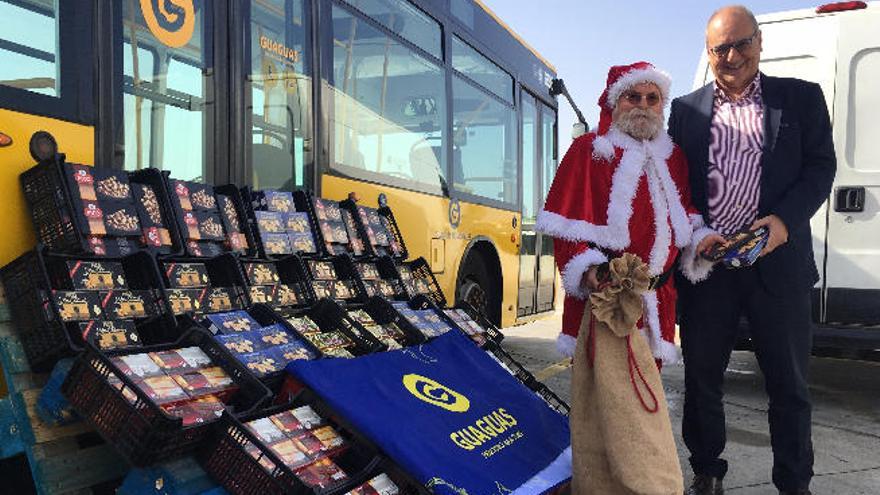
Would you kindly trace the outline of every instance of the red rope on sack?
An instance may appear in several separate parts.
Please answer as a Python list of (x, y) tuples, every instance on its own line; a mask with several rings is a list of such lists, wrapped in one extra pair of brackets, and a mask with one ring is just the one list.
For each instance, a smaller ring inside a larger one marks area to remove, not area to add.
[[(646, 380), (635, 357), (631, 344), (630, 336), (626, 336), (627, 346), (629, 371), (631, 383), (642, 406), (646, 411), (653, 414), (659, 411), (659, 402), (655, 394)], [(648, 406), (643, 396), (637, 383), (633, 371), (636, 371), (641, 381), (644, 385), (651, 397), (654, 404), (652, 408)]]

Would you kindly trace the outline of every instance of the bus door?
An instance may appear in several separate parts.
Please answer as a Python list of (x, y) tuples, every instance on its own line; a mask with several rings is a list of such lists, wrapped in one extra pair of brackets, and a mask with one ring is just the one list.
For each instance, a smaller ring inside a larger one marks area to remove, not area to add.
[(295, 188), (314, 187), (312, 112), (311, 2), (307, 0), (251, 0), (241, 3), (244, 11), (231, 14), (243, 35), (233, 37), (233, 43), (243, 43), (240, 47), (232, 46), (232, 53), (240, 52), (244, 62), (241, 73), (233, 72), (233, 87), (242, 91), (243, 115), (233, 120), (242, 124), (241, 130), (232, 129), (233, 135), (246, 136), (242, 145), (244, 166), (235, 174), (237, 179), (258, 189), (272, 189), (291, 190)]
[(523, 113), (522, 128), (522, 215), (518, 304), (517, 317), (523, 317), (550, 310), (553, 306), (555, 286), (555, 266), (552, 247), (552, 239), (535, 231), (536, 214), (542, 207), (556, 168), (555, 139), (555, 130), (556, 118), (555, 111), (524, 91), (522, 95), (522, 109)]
[(0, 249), (0, 267), (33, 246), (35, 242), (30, 218), (18, 180), (19, 174), (34, 165), (34, 161), (29, 152), (30, 137), (39, 129), (50, 132), (69, 161), (86, 164), (94, 164), (94, 102), (92, 96), (92, 71), (93, 1), (79, 0), (52, 1), (48, 0), (0, 0), (0, 123), (0, 196), (4, 202), (4, 211), (0, 219), (0, 229), (4, 234)]
[(134, 170), (151, 167), (170, 171), (172, 178), (221, 183), (226, 177), (227, 149), (223, 134), (226, 123), (220, 113), (225, 107), (223, 54), (216, 52), (215, 47), (223, 45), (224, 30), (214, 28), (222, 25), (223, 3), (204, 0), (186, 0), (173, 3), (128, 0), (110, 3), (113, 41), (112, 61), (102, 60), (102, 76), (110, 78), (113, 90), (112, 113), (115, 147), (108, 157), (115, 167)]

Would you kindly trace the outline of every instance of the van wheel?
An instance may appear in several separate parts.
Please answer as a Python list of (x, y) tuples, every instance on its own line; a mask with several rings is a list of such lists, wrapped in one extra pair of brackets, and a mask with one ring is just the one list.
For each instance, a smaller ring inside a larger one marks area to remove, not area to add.
[(492, 288), (488, 270), (482, 256), (472, 255), (468, 259), (462, 271), (457, 292), (457, 300), (467, 302), (478, 312), (497, 325), (499, 320), (496, 306), (500, 306), (500, 301), (496, 301), (497, 296), (491, 293)]

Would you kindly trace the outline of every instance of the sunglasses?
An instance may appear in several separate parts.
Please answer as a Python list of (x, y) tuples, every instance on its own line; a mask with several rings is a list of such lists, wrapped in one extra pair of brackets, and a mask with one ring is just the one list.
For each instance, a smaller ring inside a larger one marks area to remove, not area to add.
[(741, 54), (751, 46), (759, 31), (757, 29), (751, 36), (734, 42), (721, 44), (708, 49), (709, 52), (715, 56), (721, 58), (725, 57), (731, 49), (736, 49)]
[(644, 99), (649, 107), (653, 107), (659, 104), (663, 100), (658, 92), (652, 92), (644, 94), (634, 91), (627, 91), (620, 97), (632, 105), (639, 105), (642, 101)]

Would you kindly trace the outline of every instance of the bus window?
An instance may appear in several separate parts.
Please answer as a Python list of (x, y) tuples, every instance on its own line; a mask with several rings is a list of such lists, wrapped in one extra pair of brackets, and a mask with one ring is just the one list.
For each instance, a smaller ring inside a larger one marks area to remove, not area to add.
[[(212, 131), (211, 101), (206, 98), (206, 89), (211, 82), (210, 60), (211, 48), (210, 28), (205, 29), (211, 13), (203, 0), (195, 0), (191, 9), (161, 3), (122, 1), (123, 75), (123, 87), (124, 169), (131, 170), (153, 167), (170, 171), (173, 177), (188, 180), (210, 180), (206, 166), (207, 137)], [(141, 11), (143, 5), (149, 10)]]
[(363, 179), (440, 195), (444, 188), (445, 166), (444, 130), (446, 118), (445, 83), (444, 72), (440, 67), (342, 8), (334, 6), (332, 13), (333, 25), (333, 67), (330, 81), (323, 88), (329, 116), (330, 166), (340, 173)]
[(542, 205), (547, 193), (548, 193), (554, 177), (557, 166), (557, 153), (556, 134), (555, 130), (556, 126), (556, 112), (550, 108), (542, 106), (542, 129), (543, 151), (543, 193), (540, 200)]
[(527, 225), (533, 225), (536, 220), (536, 204), (539, 184), (537, 180), (536, 167), (536, 136), (538, 136), (537, 121), (537, 110), (534, 97), (523, 92), (522, 97), (522, 174), (522, 224)]
[(454, 69), (473, 80), (509, 103), (513, 103), (513, 78), (502, 69), (454, 35), (452, 46), (452, 65)]
[(312, 93), (310, 32), (305, 0), (252, 0), (251, 5), (250, 46), (251, 69), (249, 73), (250, 95), (249, 109), (252, 119), (251, 155), (252, 185), (259, 190), (267, 188), (286, 190), (312, 186), (313, 147), (311, 109)]
[(453, 92), (454, 152), (453, 174), (455, 190), (501, 202), (514, 207), (518, 200), (517, 146), (516, 111), (457, 76), (453, 76), (452, 88)]
[(16, 1), (0, 0), (0, 18), (4, 27), (0, 31), (0, 85), (16, 88), (54, 97), (59, 96), (60, 90), (59, 80), (57, 8), (54, 1)]
[(429, 53), (437, 59), (442, 59), (441, 36), (441, 30), (439, 24), (405, 0), (345, 0), (351, 5), (397, 34)]

